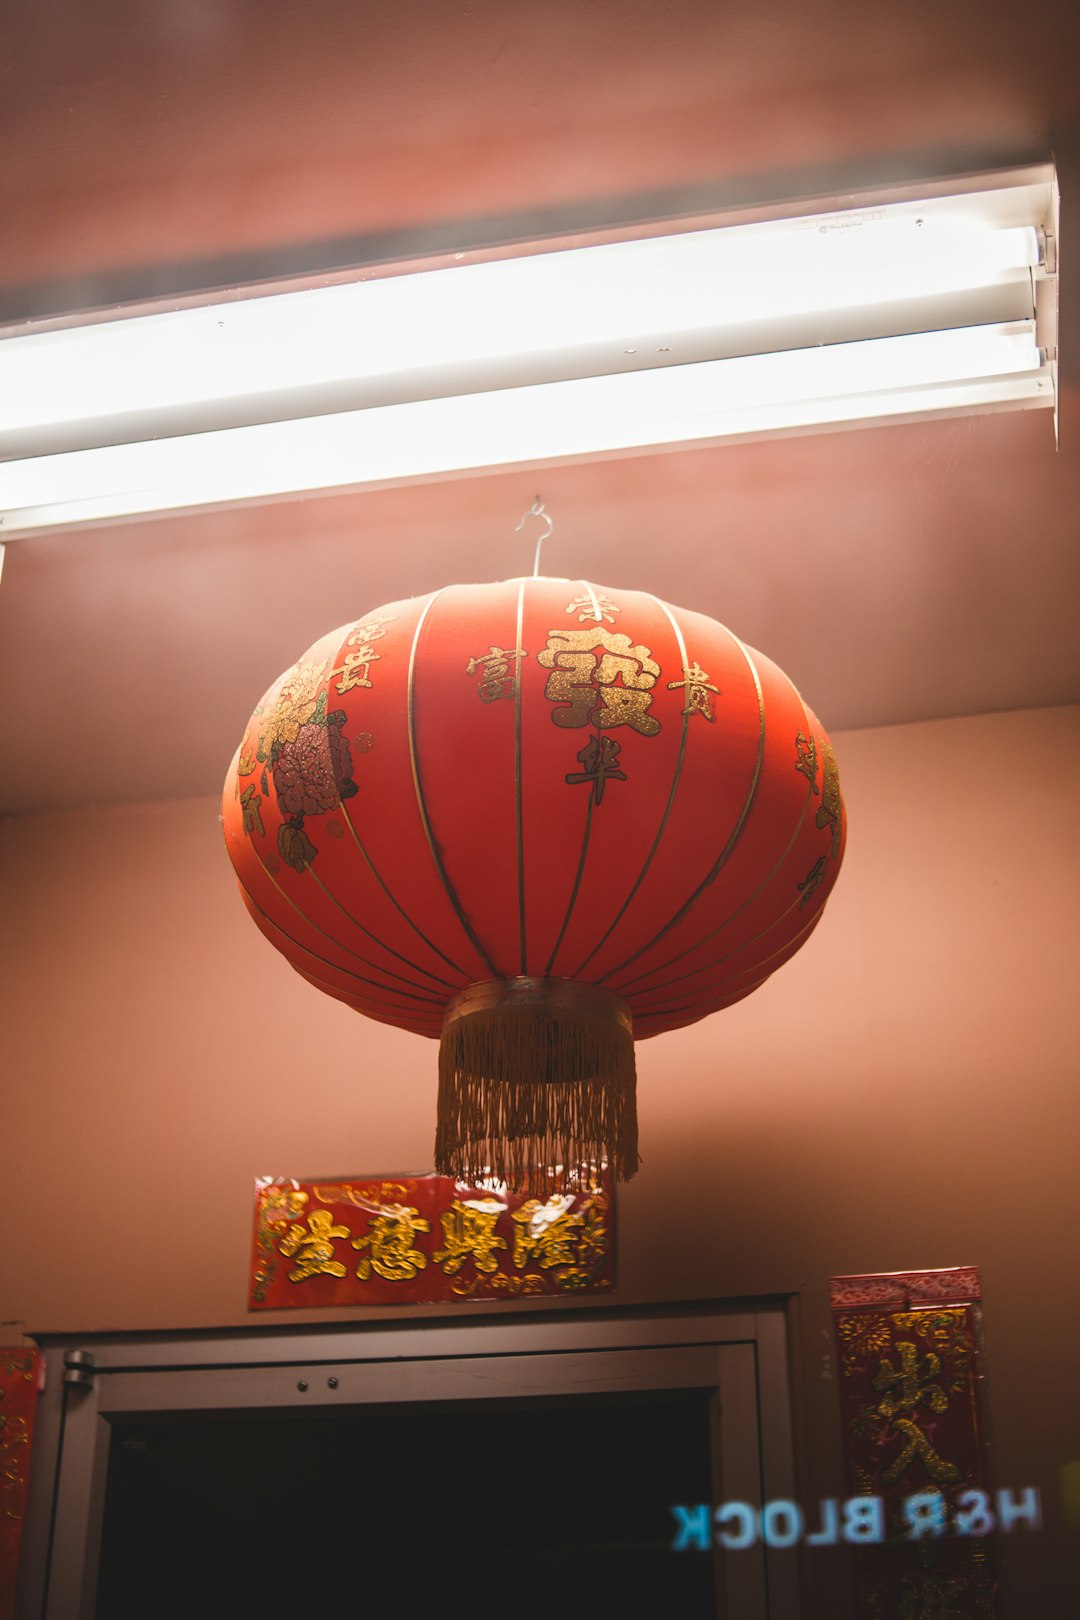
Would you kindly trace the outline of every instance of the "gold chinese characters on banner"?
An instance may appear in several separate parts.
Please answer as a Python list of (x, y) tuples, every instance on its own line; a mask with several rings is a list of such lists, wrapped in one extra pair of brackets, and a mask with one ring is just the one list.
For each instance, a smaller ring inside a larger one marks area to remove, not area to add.
[(581, 1189), (551, 1190), (544, 1199), (495, 1187), (472, 1187), (432, 1174), (310, 1181), (260, 1176), (255, 1182), (255, 1227), (249, 1298), (249, 1309), (409, 1304), (611, 1291), (614, 1279), (613, 1196), (606, 1170)]
[(976, 1266), (943, 1270), (835, 1277), (830, 1289), (836, 1336), (845, 1457), (852, 1494), (877, 1498), (881, 1505), (881, 1543), (856, 1549), (857, 1614), (864, 1620), (997, 1620), (997, 1582), (990, 1518), (980, 1356), (980, 1281)]
[(26, 1505), (32, 1441), (38, 1396), (42, 1388), (43, 1366), (40, 1353), (32, 1348), (0, 1348), (0, 1620), (14, 1620), (20, 1546)]

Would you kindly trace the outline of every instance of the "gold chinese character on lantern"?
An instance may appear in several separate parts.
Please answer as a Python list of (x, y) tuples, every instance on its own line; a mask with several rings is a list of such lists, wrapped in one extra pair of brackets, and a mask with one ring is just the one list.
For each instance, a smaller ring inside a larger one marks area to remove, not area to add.
[(606, 736), (597, 736), (590, 739), (584, 748), (576, 756), (583, 767), (583, 771), (567, 773), (565, 779), (568, 784), (590, 783), (593, 787), (593, 801), (597, 806), (601, 803), (606, 782), (609, 778), (621, 781), (627, 781), (626, 773), (617, 767), (621, 746), (617, 740)]
[(566, 607), (567, 616), (578, 612), (578, 623), (584, 623), (588, 621), (614, 623), (614, 615), (621, 610), (605, 595), (590, 588), (586, 592), (573, 599)]
[(333, 1257), (333, 1243), (335, 1239), (347, 1239), (350, 1235), (348, 1227), (334, 1224), (332, 1214), (326, 1210), (315, 1210), (306, 1216), (307, 1230), (301, 1225), (292, 1225), (279, 1247), (281, 1254), (287, 1258), (296, 1258), (297, 1264), (287, 1277), (291, 1283), (300, 1283), (315, 1275), (324, 1274), (343, 1279), (347, 1268)]
[(370, 1218), (368, 1234), (352, 1239), (352, 1247), (357, 1250), (368, 1249), (369, 1253), (362, 1257), (356, 1269), (356, 1275), (362, 1280), (367, 1280), (373, 1272), (387, 1280), (402, 1281), (410, 1279), (427, 1266), (427, 1257), (413, 1245), (415, 1234), (431, 1232), (430, 1222), (420, 1217), (416, 1207), (398, 1204), (386, 1204)]
[(355, 628), (348, 638), (347, 646), (353, 650), (346, 653), (342, 665), (331, 671), (331, 678), (340, 677), (335, 688), (341, 697), (356, 688), (371, 688), (370, 666), (381, 657), (370, 644), (386, 635), (385, 625), (395, 621), (393, 616), (375, 618)]
[(652, 690), (661, 671), (647, 647), (631, 644), (629, 635), (610, 632), (598, 626), (579, 630), (550, 629), (547, 647), (537, 654), (538, 663), (552, 671), (545, 686), (545, 696), (556, 706), (551, 717), (556, 724), (567, 728), (594, 725), (600, 731), (625, 725), (645, 736), (656, 735), (661, 724), (648, 713)]
[(511, 671), (510, 661), (523, 659), (529, 655), (521, 648), (506, 650), (492, 645), (488, 652), (469, 659), (465, 672), (469, 677), (479, 672), (481, 676), (477, 686), (477, 693), (482, 702), (490, 703), (502, 698), (512, 699), (517, 696), (517, 675)]
[(455, 1198), (448, 1210), (442, 1212), (439, 1217), (443, 1232), (443, 1247), (434, 1253), (433, 1260), (449, 1275), (456, 1275), (467, 1260), (472, 1259), (477, 1271), (491, 1274), (499, 1268), (495, 1250), (508, 1248), (506, 1240), (496, 1233), (496, 1223), (505, 1206), (495, 1199), (461, 1201)]
[(695, 660), (691, 665), (683, 667), (684, 681), (668, 682), (668, 690), (684, 689), (685, 695), (683, 714), (688, 717), (695, 713), (701, 713), (707, 721), (713, 722), (714, 718), (709, 699), (709, 693), (720, 695), (718, 688), (709, 682), (708, 675)]

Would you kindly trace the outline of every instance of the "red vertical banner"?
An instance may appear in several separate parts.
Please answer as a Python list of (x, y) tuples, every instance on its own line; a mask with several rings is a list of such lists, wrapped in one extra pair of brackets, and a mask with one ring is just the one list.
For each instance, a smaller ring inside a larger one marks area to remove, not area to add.
[(968, 1620), (992, 1620), (998, 1614), (996, 1567), (991, 1536), (996, 1524), (987, 1475), (986, 1443), (981, 1400), (979, 1275), (976, 1267), (834, 1278), (830, 1288), (835, 1327), (845, 1456), (851, 1495), (872, 1498), (880, 1505), (866, 1513), (864, 1542), (855, 1554), (858, 1620), (911, 1620), (962, 1615)]
[(473, 1187), (433, 1174), (300, 1181), (288, 1178), (259, 1177), (255, 1185), (255, 1226), (249, 1290), (249, 1309), (461, 1302), (611, 1291), (614, 1279), (613, 1187), (606, 1169), (584, 1186), (552, 1186), (544, 1200), (500, 1187)]
[(40, 1380), (41, 1359), (36, 1349), (0, 1349), (0, 1620), (13, 1620), (20, 1546), (25, 1512), (32, 1438)]

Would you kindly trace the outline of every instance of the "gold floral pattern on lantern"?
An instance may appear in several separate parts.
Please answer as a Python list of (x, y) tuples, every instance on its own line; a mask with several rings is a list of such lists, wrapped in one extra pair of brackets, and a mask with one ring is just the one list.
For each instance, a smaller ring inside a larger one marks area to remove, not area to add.
[[(254, 717), (260, 721), (257, 752), (252, 757), (248, 733), (240, 751), (236, 787), (242, 811), (242, 830), (248, 837), (265, 836), (262, 806), (273, 790), (283, 819), (277, 834), (277, 854), (292, 871), (305, 873), (319, 852), (305, 828), (305, 819), (328, 814), (357, 792), (349, 740), (344, 736), (345, 710), (327, 711), (326, 660), (302, 659), (285, 675), (268, 713), (259, 708)], [(240, 779), (262, 764), (260, 780), (240, 788)], [(341, 837), (345, 828), (336, 820), (328, 829), (333, 837)]]
[(806, 906), (814, 893), (821, 885), (825, 879), (827, 867), (827, 857), (820, 856), (804, 879), (797, 884), (797, 890), (801, 893), (800, 909)]
[(270, 759), (275, 748), (295, 741), (301, 727), (311, 720), (315, 712), (326, 670), (326, 663), (302, 658), (283, 678), (272, 708), (260, 727), (257, 757), (258, 762), (265, 763)]
[(817, 781), (817, 748), (812, 733), (807, 734), (799, 731), (795, 738), (796, 754), (795, 769), (806, 777), (814, 794), (819, 792)]
[(831, 824), (831, 838), (830, 855), (833, 860), (837, 859), (840, 849), (843, 811), (840, 793), (839, 774), (834, 751), (830, 743), (823, 737), (821, 741), (821, 755), (823, 775), (821, 794), (822, 802), (815, 819), (817, 827), (823, 829)]

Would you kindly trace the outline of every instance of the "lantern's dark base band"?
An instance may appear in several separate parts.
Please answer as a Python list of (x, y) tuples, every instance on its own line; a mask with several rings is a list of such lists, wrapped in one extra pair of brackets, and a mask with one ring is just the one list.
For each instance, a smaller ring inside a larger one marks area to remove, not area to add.
[(448, 1005), (440, 1048), (436, 1171), (474, 1185), (494, 1178), (513, 1189), (539, 1193), (551, 1188), (550, 1168), (560, 1165), (566, 1185), (585, 1178), (606, 1162), (617, 1180), (630, 1180), (637, 1168), (636, 1074), (631, 1017), (626, 1003), (613, 994), (563, 980), (523, 978), (472, 985)]

